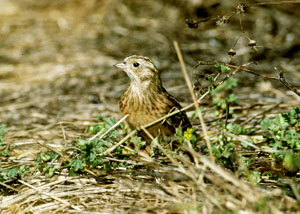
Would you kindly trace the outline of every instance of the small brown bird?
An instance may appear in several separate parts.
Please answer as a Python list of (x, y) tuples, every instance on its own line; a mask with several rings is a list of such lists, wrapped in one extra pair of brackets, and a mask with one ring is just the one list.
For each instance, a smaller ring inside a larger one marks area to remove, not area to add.
[[(126, 73), (130, 79), (130, 85), (126, 91), (122, 96), (119, 103), (120, 110), (123, 115), (129, 114), (127, 119), (128, 123), (134, 128), (140, 127), (156, 120), (166, 115), (171, 112), (182, 108), (181, 106), (172, 95), (170, 95), (162, 85), (158, 69), (155, 66), (151, 60), (147, 57), (134, 55), (129, 57), (125, 58), (124, 62), (114, 65), (118, 68), (126, 72)], [(169, 136), (175, 133), (175, 129), (179, 126), (184, 130), (192, 126), (185, 112), (183, 111), (171, 117), (162, 123), (158, 123), (146, 130), (154, 137), (160, 135), (164, 137)], [(150, 138), (144, 133), (140, 133), (145, 139)]]

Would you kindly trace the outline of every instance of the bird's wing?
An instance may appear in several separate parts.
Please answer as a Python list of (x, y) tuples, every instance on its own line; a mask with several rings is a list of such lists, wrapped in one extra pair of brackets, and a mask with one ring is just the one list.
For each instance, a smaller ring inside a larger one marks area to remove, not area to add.
[[(169, 125), (173, 125), (176, 129), (179, 126), (183, 127), (182, 128), (182, 130), (186, 130), (188, 128), (192, 126), (187, 116), (185, 111), (181, 111), (181, 112), (169, 118), (167, 121)], [(170, 95), (162, 86), (162, 90), (166, 96), (168, 96), (170, 103), (169, 109), (170, 109), (169, 113), (174, 111), (182, 109), (182, 107), (172, 95)]]

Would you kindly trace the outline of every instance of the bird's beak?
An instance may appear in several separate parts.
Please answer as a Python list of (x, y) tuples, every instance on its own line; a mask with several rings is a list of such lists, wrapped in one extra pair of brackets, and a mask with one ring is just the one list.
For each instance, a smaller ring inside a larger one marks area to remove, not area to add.
[(117, 68), (119, 69), (124, 70), (125, 70), (126, 66), (123, 62), (122, 63), (118, 63), (113, 66)]

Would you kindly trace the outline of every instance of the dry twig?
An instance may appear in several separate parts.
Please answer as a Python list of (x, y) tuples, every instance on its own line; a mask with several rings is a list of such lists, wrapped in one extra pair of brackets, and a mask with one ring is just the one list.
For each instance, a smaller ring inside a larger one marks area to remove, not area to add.
[(204, 121), (203, 116), (201, 112), (200, 107), (196, 99), (196, 97), (193, 91), (192, 85), (186, 69), (180, 49), (177, 41), (174, 41), (174, 44), (177, 54), (185, 80), (191, 95), (194, 103), (195, 103), (196, 110), (200, 121), (206, 142), (207, 146), (208, 147), (211, 160), (214, 161), (214, 159), (209, 137), (207, 132), (207, 128)]

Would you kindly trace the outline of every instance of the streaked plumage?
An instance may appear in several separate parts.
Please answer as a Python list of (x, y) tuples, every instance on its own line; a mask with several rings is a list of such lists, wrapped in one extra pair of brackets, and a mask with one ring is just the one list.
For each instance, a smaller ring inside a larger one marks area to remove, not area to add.
[[(122, 96), (119, 105), (122, 115), (129, 114), (127, 120), (130, 125), (135, 128), (145, 125), (158, 119), (172, 111), (182, 108), (175, 98), (166, 91), (162, 85), (158, 70), (153, 63), (148, 57), (134, 55), (126, 58), (123, 63), (115, 64), (116, 67), (125, 71), (131, 80), (130, 85), (126, 91)], [(169, 136), (175, 133), (175, 128), (181, 125), (184, 130), (188, 127), (191, 127), (190, 122), (185, 112), (180, 113), (175, 115), (168, 119), (162, 124), (160, 123), (148, 128), (150, 134), (155, 137), (160, 134), (163, 136)], [(145, 137), (147, 135), (141, 134)]]

